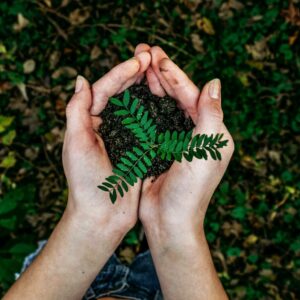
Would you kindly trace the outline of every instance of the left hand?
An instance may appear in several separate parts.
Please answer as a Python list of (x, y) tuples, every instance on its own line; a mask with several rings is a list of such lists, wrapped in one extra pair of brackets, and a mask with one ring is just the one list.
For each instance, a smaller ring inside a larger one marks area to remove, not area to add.
[(115, 67), (90, 87), (88, 82), (83, 77), (79, 76), (77, 80), (76, 91), (68, 105), (66, 110), (67, 120), (67, 128), (64, 141), (63, 150), (63, 164), (69, 187), (69, 197), (67, 207), (67, 211), (76, 217), (81, 226), (86, 225), (94, 231), (98, 230), (103, 232), (106, 228), (113, 234), (117, 233), (118, 240), (126, 234), (136, 223), (141, 182), (138, 182), (124, 197), (124, 199), (118, 199), (115, 204), (112, 204), (107, 194), (96, 187), (103, 182), (106, 177), (112, 174), (112, 166), (108, 156), (102, 139), (96, 132), (101, 122), (99, 115), (106, 105), (109, 97), (121, 92), (125, 89), (139, 80), (150, 63), (150, 54), (146, 52), (141, 53), (136, 53), (136, 57), (128, 60)]
[(158, 232), (163, 229), (167, 231), (166, 236), (178, 236), (180, 231), (183, 235), (177, 238), (180, 242), (193, 233), (197, 236), (203, 229), (203, 225), (206, 212), (210, 199), (226, 170), (234, 149), (234, 144), (231, 136), (223, 122), (223, 114), (221, 106), (221, 88), (219, 80), (214, 80), (205, 85), (201, 92), (182, 70), (173, 62), (161, 48), (156, 46), (151, 48), (145, 44), (137, 46), (146, 50), (151, 54), (151, 64), (146, 73), (148, 85), (153, 94), (163, 96), (167, 94), (176, 100), (177, 104), (192, 120), (195, 125), (193, 135), (205, 133), (209, 134), (224, 133), (224, 140), (228, 140), (228, 145), (220, 150), (222, 154), (222, 161), (216, 161), (210, 158), (206, 161), (195, 159), (191, 162), (184, 160), (180, 163), (175, 161), (169, 170), (160, 175), (154, 182), (149, 178), (144, 181), (139, 209), (139, 216), (146, 231), (154, 231)]

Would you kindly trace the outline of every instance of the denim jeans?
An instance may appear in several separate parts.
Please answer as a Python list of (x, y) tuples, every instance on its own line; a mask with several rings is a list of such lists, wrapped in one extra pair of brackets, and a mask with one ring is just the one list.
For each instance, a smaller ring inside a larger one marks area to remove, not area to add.
[[(159, 300), (163, 299), (160, 286), (150, 252), (149, 250), (136, 256), (136, 257), (130, 266), (126, 266), (121, 263), (115, 254), (113, 254), (101, 271), (96, 277), (89, 288), (83, 298), (85, 300), (94, 300), (105, 296), (116, 297), (125, 299), (142, 300)], [(47, 241), (41, 241), (38, 248), (34, 253), (27, 256), (24, 261), (21, 273), (29, 266), (45, 245)], [(16, 274), (16, 278), (20, 275)]]

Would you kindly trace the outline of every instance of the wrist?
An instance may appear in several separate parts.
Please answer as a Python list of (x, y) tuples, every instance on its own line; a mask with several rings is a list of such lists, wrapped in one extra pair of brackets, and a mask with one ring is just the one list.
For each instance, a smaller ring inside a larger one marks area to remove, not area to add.
[(176, 251), (185, 253), (186, 249), (193, 249), (197, 248), (200, 244), (206, 244), (206, 240), (203, 226), (201, 225), (196, 227), (191, 225), (185, 224), (181, 224), (181, 226), (176, 226), (178, 225), (162, 222), (153, 223), (151, 225), (149, 224), (147, 225), (143, 224), (146, 236), (149, 244), (153, 244), (155, 248), (164, 249), (171, 249), (176, 252)]
[(84, 231), (91, 236), (95, 236), (98, 237), (104, 234), (114, 236), (117, 240), (122, 239), (129, 230), (135, 225), (137, 217), (133, 220), (133, 216), (126, 218), (126, 215), (122, 215), (122, 216), (112, 209), (107, 209), (107, 207), (101, 208), (103, 207), (95, 208), (90, 206), (78, 204), (69, 196), (68, 202), (64, 214), (65, 218), (69, 219), (74, 226)]
[(120, 243), (127, 232), (127, 229), (121, 226), (117, 226), (111, 221), (109, 217), (98, 216), (95, 214), (90, 213), (83, 210), (76, 209), (68, 204), (61, 220), (62, 226), (68, 228), (69, 235), (76, 237), (78, 241), (81, 241), (86, 244), (93, 245), (98, 248), (100, 244), (106, 244), (110, 248), (114, 250)]

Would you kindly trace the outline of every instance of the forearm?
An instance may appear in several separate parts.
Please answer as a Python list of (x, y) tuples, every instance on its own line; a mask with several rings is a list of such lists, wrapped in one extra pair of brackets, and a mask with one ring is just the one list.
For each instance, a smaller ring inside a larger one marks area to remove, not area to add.
[(181, 231), (180, 235), (177, 235), (179, 230), (173, 234), (169, 232), (164, 232), (156, 228), (157, 229), (145, 229), (150, 249), (159, 279), (163, 293), (165, 299), (204, 299), (206, 300), (215, 299), (219, 300), (224, 299), (228, 299), (215, 270), (207, 243), (203, 232), (196, 235), (188, 232)]
[(83, 222), (78, 222), (78, 217), (66, 211), (62, 218), (49, 239), (47, 244), (39, 256), (11, 288), (4, 298), (5, 300), (14, 299), (28, 299), (32, 300), (37, 299), (81, 299), (84, 294), (98, 273), (100, 271), (123, 237), (111, 232), (107, 231), (107, 228), (102, 228), (102, 231), (88, 220), (80, 220)]

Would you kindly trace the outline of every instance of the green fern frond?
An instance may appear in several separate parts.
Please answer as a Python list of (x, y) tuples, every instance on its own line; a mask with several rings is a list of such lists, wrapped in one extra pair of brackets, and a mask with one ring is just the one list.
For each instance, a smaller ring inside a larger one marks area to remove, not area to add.
[(120, 107), (114, 114), (123, 118), (122, 123), (125, 127), (131, 130), (140, 143), (139, 147), (133, 147), (131, 151), (127, 151), (125, 156), (121, 157), (119, 162), (112, 171), (114, 174), (104, 179), (106, 180), (97, 188), (109, 193), (112, 204), (116, 201), (118, 194), (122, 197), (129, 190), (129, 186), (133, 186), (138, 180), (138, 178), (143, 179), (148, 170), (152, 165), (153, 159), (158, 155), (163, 160), (175, 160), (181, 162), (183, 157), (190, 162), (194, 158), (207, 160), (209, 156), (215, 160), (221, 160), (221, 154), (219, 150), (227, 145), (228, 140), (222, 140), (223, 134), (208, 135), (204, 134), (198, 134), (192, 137), (192, 131), (171, 132), (168, 130), (158, 135), (153, 119), (149, 118), (149, 113), (144, 106), (139, 105), (139, 99), (134, 99), (131, 103), (130, 98), (130, 93), (126, 89), (122, 101), (116, 98), (110, 98), (111, 103)]
[(212, 159), (217, 160), (221, 160), (221, 154), (218, 149), (223, 147), (227, 145), (228, 140), (222, 141), (223, 134), (218, 134), (209, 136), (205, 134), (197, 134), (192, 139), (192, 131), (186, 132), (181, 132), (178, 136), (178, 132), (175, 131), (171, 133), (168, 131), (159, 135), (157, 140), (158, 144), (157, 154), (163, 159), (169, 160), (174, 159), (180, 162), (182, 161), (182, 155), (189, 163), (195, 157), (198, 159), (203, 159), (207, 160), (209, 155)]
[(122, 101), (116, 98), (110, 98), (111, 103), (117, 106), (121, 107), (121, 109), (114, 112), (114, 115), (124, 117), (122, 124), (132, 132), (140, 142), (146, 142), (152, 144), (155, 139), (156, 131), (156, 125), (152, 125), (153, 119), (149, 118), (149, 112), (141, 105), (139, 105), (139, 100), (135, 98), (130, 104), (130, 94), (128, 90), (126, 90), (123, 97)]
[(124, 189), (126, 193), (129, 190), (128, 185), (134, 186), (134, 185), (138, 180), (138, 178), (143, 179), (148, 170), (148, 168), (152, 166), (152, 160), (155, 158), (156, 154), (152, 149), (143, 150), (137, 147), (133, 147), (133, 151), (127, 151), (125, 156), (121, 157), (120, 161), (112, 171), (114, 174), (104, 179), (105, 180), (98, 188), (109, 193), (112, 204), (116, 201), (118, 193), (122, 198), (124, 195)]

